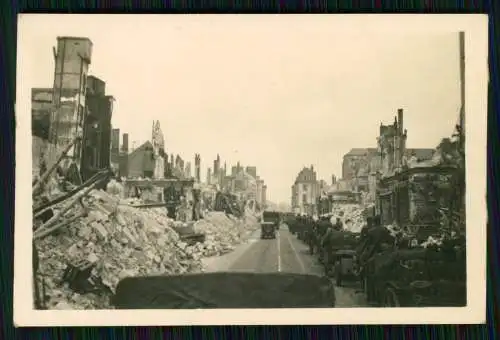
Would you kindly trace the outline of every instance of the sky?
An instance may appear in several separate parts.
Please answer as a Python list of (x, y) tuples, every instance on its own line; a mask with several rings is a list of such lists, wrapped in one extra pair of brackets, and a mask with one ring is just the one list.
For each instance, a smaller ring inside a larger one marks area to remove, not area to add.
[(145, 19), (138, 16), (99, 16), (50, 17), (46, 14), (35, 29), (31, 29), (21, 38), (32, 49), (29, 87), (52, 87), (54, 64), (52, 52), (57, 36), (77, 36), (90, 38), (93, 43), (92, 62), (89, 73), (105, 81), (107, 94), (115, 96), (112, 124), (138, 145), (151, 138), (153, 120), (159, 120), (164, 135), (167, 152), (177, 154), (194, 164), (194, 153), (201, 154), (203, 180), (208, 166), (212, 166), (217, 153), (229, 166), (239, 161), (244, 165), (254, 165), (267, 184), (268, 199), (277, 202), (289, 202), (293, 183), (299, 171), (305, 166), (314, 165), (319, 178), (330, 182), (332, 173), (341, 178), (342, 156), (352, 148), (375, 147), (380, 125), (392, 123), (399, 107), (404, 109), (404, 124), (408, 131), (407, 146), (411, 148), (435, 148), (441, 139), (451, 135), (459, 113), (460, 95), (458, 32), (424, 32), (397, 30), (382, 32), (359, 25), (340, 29), (334, 20), (286, 20), (273, 16), (150, 16)]

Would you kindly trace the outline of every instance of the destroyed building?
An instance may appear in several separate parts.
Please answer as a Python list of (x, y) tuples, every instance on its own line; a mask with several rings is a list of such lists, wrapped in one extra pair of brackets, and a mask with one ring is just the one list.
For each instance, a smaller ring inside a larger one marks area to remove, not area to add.
[(128, 133), (124, 133), (122, 136), (122, 145), (119, 152), (119, 171), (120, 177), (127, 177), (128, 171), (128, 165), (129, 145), (129, 137)]
[(118, 167), (118, 158), (113, 156), (111, 124), (114, 97), (105, 93), (105, 81), (89, 74), (92, 51), (92, 43), (88, 38), (76, 37), (57, 37), (57, 45), (54, 49), (54, 79), (52, 88), (40, 88), (32, 89), (32, 114), (33, 176), (38, 176), (40, 162), (44, 164), (53, 164), (64, 149), (69, 148), (64, 160), (59, 164), (59, 168), (70, 181), (78, 182), (88, 179), (99, 170), (113, 166)]
[(199, 154), (195, 154), (195, 179), (198, 183), (201, 182), (201, 157)]
[(147, 141), (127, 155), (127, 172), (124, 177), (135, 178), (153, 178), (154, 171), (155, 167), (153, 154), (154, 152), (152, 143), (149, 141)]
[(434, 153), (435, 149), (431, 148), (422, 149), (408, 148), (406, 147), (407, 131), (404, 127), (403, 118), (403, 109), (398, 109), (397, 115), (394, 119), (394, 123), (389, 125), (380, 124), (380, 133), (377, 142), (381, 160), (381, 167), (379, 171), (381, 172), (382, 176), (390, 176), (397, 172), (399, 172), (411, 162), (419, 162), (431, 159)]
[(115, 170), (121, 169), (120, 168), (120, 129), (116, 128), (113, 128), (111, 132), (111, 144), (110, 157), (111, 167)]
[(249, 174), (255, 178), (257, 177), (257, 168), (254, 166), (246, 166), (245, 171)]
[(164, 178), (165, 170), (164, 158), (165, 154), (165, 145), (164, 136), (160, 126), (160, 121), (155, 121), (157, 122), (153, 122), (152, 136), (153, 156), (154, 163), (153, 178), (159, 179)]
[(366, 168), (372, 161), (372, 159), (376, 159), (379, 155), (377, 148), (352, 148), (348, 153), (343, 156), (342, 169), (342, 179), (346, 180), (350, 180), (355, 178), (358, 174), (359, 168)]
[(185, 176), (186, 178), (190, 178), (192, 177), (191, 170), (191, 164), (190, 162), (186, 162), (185, 171)]
[(48, 161), (47, 154), (51, 112), (53, 107), (52, 100), (53, 88), (33, 88), (32, 91), (31, 103), (32, 107), (32, 159), (33, 163), (32, 168), (32, 176), (35, 177), (39, 175), (41, 166), (43, 169)]
[(82, 140), (74, 142), (76, 135), (83, 136), (87, 84), (86, 84), (92, 53), (92, 43), (89, 38), (73, 37), (57, 37), (57, 48), (54, 48), (55, 69), (54, 76), (53, 97), (52, 95), (53, 109), (51, 113), (49, 133), (49, 159), (54, 160), (60, 152), (73, 142), (75, 143), (66, 156), (64, 161), (61, 164), (61, 168), (66, 171), (69, 170), (70, 166), (79, 167), (82, 153)]
[(111, 129), (111, 122), (114, 97), (106, 94), (104, 81), (94, 76), (87, 76), (86, 103), (86, 114), (83, 131), (84, 137), (81, 159), (81, 171), (83, 180), (88, 179), (98, 171), (110, 167)]

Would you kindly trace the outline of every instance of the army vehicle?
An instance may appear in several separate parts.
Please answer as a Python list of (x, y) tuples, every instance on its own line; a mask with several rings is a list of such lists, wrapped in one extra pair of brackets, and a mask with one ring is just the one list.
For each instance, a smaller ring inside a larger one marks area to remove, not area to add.
[(382, 226), (396, 223), (404, 236), (394, 236), (394, 244), (379, 247), (376, 243), (370, 246), (378, 249), (360, 262), (360, 278), (368, 300), (375, 304), (389, 307), (420, 306), (436, 307), (445, 306), (466, 306), (465, 220), (462, 212), (461, 171), (455, 167), (449, 166), (432, 166), (434, 167), (410, 168), (393, 176), (382, 179), (377, 190), (377, 202), (381, 217)]
[(261, 222), (261, 239), (275, 239), (276, 237), (276, 230), (275, 226), (273, 222)]
[(364, 283), (364, 287), (368, 300), (377, 305), (388, 307), (457, 307), (466, 306), (466, 286), (465, 273), (466, 261), (464, 256), (454, 251), (446, 251), (434, 249), (416, 248), (414, 249), (405, 249), (378, 254), (371, 258), (367, 265)]
[(281, 223), (281, 215), (279, 212), (271, 211), (264, 211), (262, 215), (262, 221), (265, 222), (273, 223), (275, 229), (279, 229), (279, 227)]
[(333, 272), (335, 280), (337, 286), (341, 287), (346, 280), (357, 280), (357, 274), (355, 270), (355, 265), (356, 251), (353, 249), (343, 249), (335, 252), (335, 259), (333, 267)]

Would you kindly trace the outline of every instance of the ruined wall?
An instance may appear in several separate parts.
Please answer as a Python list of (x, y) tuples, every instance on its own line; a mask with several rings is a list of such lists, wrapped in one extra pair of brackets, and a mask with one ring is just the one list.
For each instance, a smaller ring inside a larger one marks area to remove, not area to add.
[(48, 140), (49, 137), (51, 113), (53, 109), (52, 97), (53, 89), (51, 88), (33, 88), (31, 94), (31, 101), (32, 123), (32, 135)]
[[(49, 152), (58, 154), (58, 149), (63, 148), (73, 141), (78, 134), (83, 135), (83, 121), (85, 114), (85, 105), (86, 83), (92, 52), (92, 43), (88, 38), (66, 37), (58, 37), (57, 51), (55, 54), (55, 66), (53, 92), (53, 100), (54, 110), (51, 115), (50, 124), (49, 140), (55, 147)], [(75, 145), (70, 151), (66, 160), (61, 164), (63, 168), (67, 168), (72, 161), (75, 161), (79, 166), (82, 146), (81, 142)]]
[(396, 132), (394, 125), (380, 125), (380, 134), (378, 140), (379, 151), (381, 155), (381, 170), (382, 174), (386, 175), (390, 175), (392, 173), (394, 166), (394, 136)]
[(426, 174), (415, 174), (410, 176), (408, 186), (409, 184), (410, 213), (409, 219), (414, 223), (431, 223), (439, 220), (440, 216), (438, 209), (441, 207), (448, 207), (450, 204), (450, 199), (449, 194), (451, 189), (452, 179), (452, 174), (424, 173)]
[(201, 180), (201, 158), (199, 154), (195, 154), (195, 180), (199, 183)]

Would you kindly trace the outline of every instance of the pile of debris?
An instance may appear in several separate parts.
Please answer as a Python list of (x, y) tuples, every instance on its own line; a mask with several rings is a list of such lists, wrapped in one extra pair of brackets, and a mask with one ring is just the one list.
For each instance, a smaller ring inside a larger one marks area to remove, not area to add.
[(332, 209), (333, 219), (339, 217), (343, 224), (344, 228), (348, 231), (355, 233), (360, 233), (362, 228), (366, 223), (367, 212), (373, 205), (349, 204), (338, 204), (334, 205)]
[[(101, 190), (91, 190), (83, 201), (86, 210), (83, 215), (76, 206), (63, 216), (67, 219), (77, 218), (66, 226), (44, 236), (41, 231), (35, 231), (34, 235), (39, 255), (40, 271), (44, 277), (47, 308), (94, 309), (110, 308), (109, 299), (119, 281), (126, 276), (159, 275), (169, 275), (201, 271), (201, 257), (220, 255), (232, 250), (235, 244), (241, 242), (249, 230), (254, 230), (258, 224), (253, 216), (242, 221), (218, 212), (209, 213), (206, 217), (195, 224), (173, 221), (167, 217), (165, 209), (160, 208), (140, 209), (132, 207), (118, 197)], [(62, 281), (67, 267), (76, 263), (87, 263), (92, 269), (92, 276), (100, 279), (101, 286), (96, 288), (96, 293), (78, 293), (69, 287), (70, 283)], [(204, 242), (187, 242), (183, 237), (194, 232), (205, 234)]]
[(239, 219), (231, 215), (220, 212), (211, 212), (204, 219), (197, 221), (194, 225), (195, 231), (206, 235), (206, 240), (202, 246), (203, 257), (209, 257), (222, 255), (233, 250), (235, 245), (240, 243), (244, 240), (254, 231), (259, 228), (257, 217), (251, 214), (248, 210), (244, 218)]
[(48, 295), (48, 308), (53, 308), (61, 301), (71, 301), (82, 308), (107, 308), (107, 299), (101, 295), (97, 296), (91, 294), (82, 296), (68, 289), (68, 283), (60, 282), (63, 278), (66, 269), (76, 263), (85, 263), (92, 267), (93, 275), (101, 280), (100, 292), (108, 290), (112, 293), (120, 279), (130, 276), (157, 274), (176, 274), (195, 271), (202, 267), (199, 262), (183, 244), (178, 234), (173, 228), (173, 221), (154, 209), (142, 210), (120, 204), (119, 199), (101, 190), (92, 190), (83, 202), (86, 211), (82, 214), (78, 208), (73, 208), (65, 215), (65, 219), (75, 220), (50, 234), (44, 235), (43, 231), (35, 230), (34, 235), (39, 253), (41, 273), (45, 276), (46, 291)]
[(114, 180), (107, 185), (108, 192), (98, 188), (112, 175), (108, 169), (100, 172), (78, 187), (67, 183), (63, 178), (51, 174), (55, 170), (54, 166), (33, 182), (33, 257), (35, 280), (35, 297), (36, 309), (109, 309), (111, 296), (120, 280), (128, 276), (170, 275), (202, 271), (201, 257), (219, 254), (229, 250), (244, 237), (247, 229), (255, 228), (256, 219), (250, 216), (246, 220), (233, 218), (219, 213), (210, 213), (195, 226), (193, 222), (179, 222), (168, 218), (166, 209), (150, 207), (145, 209), (132, 206), (130, 200), (121, 198), (122, 188)]

